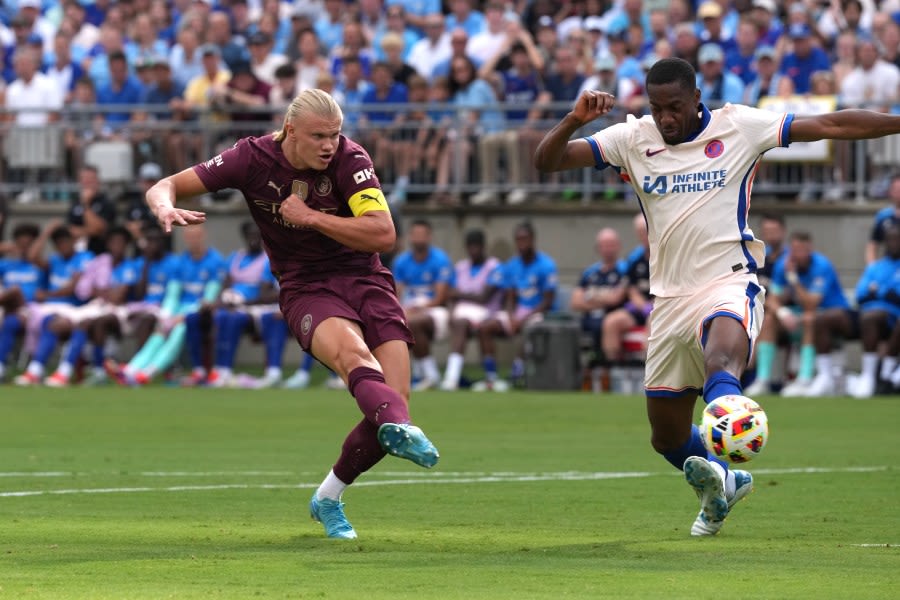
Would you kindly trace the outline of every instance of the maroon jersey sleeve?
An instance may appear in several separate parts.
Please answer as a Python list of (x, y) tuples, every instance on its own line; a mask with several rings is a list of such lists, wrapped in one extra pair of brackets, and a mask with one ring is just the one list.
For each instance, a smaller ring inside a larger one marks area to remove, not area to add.
[(250, 170), (252, 155), (248, 139), (244, 138), (238, 141), (235, 145), (210, 159), (193, 167), (194, 171), (198, 176), (208, 191), (213, 192), (228, 188), (237, 189), (242, 189), (247, 181)]
[(371, 159), (367, 152), (358, 144), (349, 139), (345, 139), (346, 146), (340, 161), (335, 170), (336, 185), (338, 196), (348, 203), (354, 215), (359, 215), (372, 210), (387, 210), (387, 203), (385, 199)]

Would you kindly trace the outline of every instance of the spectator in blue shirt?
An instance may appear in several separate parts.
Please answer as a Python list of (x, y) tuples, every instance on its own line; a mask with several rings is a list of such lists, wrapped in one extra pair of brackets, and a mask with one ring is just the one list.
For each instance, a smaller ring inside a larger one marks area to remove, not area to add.
[[(392, 69), (388, 64), (379, 62), (373, 66), (372, 86), (363, 96), (362, 101), (366, 108), (361, 121), (362, 129), (366, 132), (364, 145), (374, 148), (373, 157), (376, 171), (381, 172), (390, 166), (397, 177), (389, 198), (390, 203), (404, 202), (411, 168), (411, 154), (403, 141), (410, 137), (405, 133), (415, 133), (410, 130), (405, 130), (406, 112), (396, 106), (408, 103), (408, 92), (406, 86), (394, 81)], [(383, 104), (387, 108), (375, 108)]]
[(427, 220), (417, 220), (411, 226), (409, 232), (409, 250), (399, 255), (394, 262), (393, 271), (397, 286), (397, 292), (405, 311), (408, 324), (416, 342), (412, 349), (414, 371), (420, 370), (414, 390), (426, 390), (437, 386), (440, 381), (440, 373), (431, 351), (431, 343), (446, 338), (449, 332), (449, 313), (447, 305), (450, 290), (454, 282), (453, 266), (447, 254), (432, 244), (432, 226)]
[(314, 27), (315, 31), (325, 50), (326, 54), (329, 54), (341, 44), (343, 40), (344, 29), (343, 20), (343, 14), (346, 8), (345, 3), (341, 0), (325, 0), (324, 5), (324, 12), (315, 22)]
[(778, 94), (779, 83), (783, 77), (778, 73), (779, 67), (778, 58), (775, 49), (769, 46), (762, 46), (755, 52), (755, 61), (753, 69), (755, 73), (754, 79), (745, 87), (744, 102), (751, 106), (757, 106), (760, 100), (769, 96), (774, 96)]
[(697, 75), (697, 86), (701, 91), (701, 100), (712, 107), (717, 107), (727, 103), (742, 103), (744, 96), (744, 87), (741, 79), (723, 68), (724, 60), (724, 54), (721, 47), (712, 42), (702, 45), (698, 53), (698, 59), (699, 67)]
[(809, 93), (811, 86), (810, 78), (815, 71), (830, 71), (831, 63), (826, 51), (814, 44), (811, 31), (808, 25), (801, 23), (795, 23), (788, 29), (788, 34), (793, 44), (793, 51), (784, 56), (781, 67), (781, 73), (793, 79), (795, 92), (799, 94)]
[(474, 9), (472, 0), (450, 0), (449, 4), (450, 12), (446, 20), (446, 30), (451, 31), (457, 28), (462, 28), (470, 38), (477, 34), (487, 30), (487, 23), (483, 14), (479, 11)]
[[(99, 88), (97, 92), (97, 102), (101, 105), (138, 105), (142, 99), (143, 87), (136, 77), (130, 74), (127, 60), (125, 54), (121, 52), (114, 52), (109, 57), (109, 68), (110, 78), (109, 83)], [(116, 112), (105, 112), (105, 121), (114, 128), (122, 126), (130, 120), (131, 112)]]
[(750, 84), (756, 78), (756, 72), (754, 68), (754, 63), (757, 58), (756, 53), (759, 47), (759, 29), (756, 23), (748, 18), (743, 18), (738, 25), (734, 47), (725, 52), (725, 69), (741, 78), (745, 86)]
[(425, 31), (427, 16), (442, 14), (441, 0), (386, 0), (385, 4), (389, 8), (393, 6), (400, 6), (404, 7), (407, 23), (411, 26), (415, 28), (420, 32)]
[(342, 108), (344, 113), (343, 129), (346, 135), (354, 137), (359, 135), (360, 110), (364, 97), (372, 87), (372, 83), (366, 80), (364, 74), (361, 62), (358, 57), (346, 57), (342, 63), (341, 74), (333, 95)]
[(876, 261), (879, 253), (879, 246), (885, 241), (885, 230), (891, 226), (900, 226), (900, 173), (896, 173), (891, 179), (888, 193), (888, 197), (892, 205), (879, 210), (876, 214), (869, 241), (867, 243), (865, 251), (865, 260), (868, 265)]
[(832, 340), (837, 337), (850, 340), (856, 333), (856, 319), (843, 292), (836, 269), (827, 257), (813, 250), (812, 238), (809, 233), (797, 231), (790, 236), (788, 253), (776, 263), (772, 278), (771, 294), (767, 299), (767, 308), (771, 307), (760, 333), (757, 354), (757, 386), (761, 389), (767, 387), (775, 354), (773, 346), (780, 330), (801, 334), (800, 364), (796, 380), (782, 389), (782, 395), (787, 397), (823, 396), (836, 390), (831, 351)]
[(897, 368), (897, 355), (900, 348), (889, 343), (886, 354), (882, 357), (880, 375), (877, 371), (879, 360), (878, 347), (881, 342), (889, 342), (893, 339), (892, 333), (900, 319), (900, 228), (893, 224), (884, 230), (885, 256), (867, 266), (856, 287), (856, 298), (860, 313), (860, 329), (863, 348), (861, 375), (848, 383), (848, 393), (857, 398), (869, 398), (877, 391), (890, 393), (892, 389), (891, 377)]
[[(557, 286), (557, 266), (552, 258), (536, 249), (534, 229), (530, 223), (526, 222), (517, 226), (514, 233), (517, 255), (507, 261), (502, 268), (502, 283), (497, 286), (506, 290), (505, 309), (483, 324), (479, 331), (485, 376), (485, 380), (472, 387), (476, 391), (507, 391), (510, 385), (498, 377), (495, 355), (495, 339), (499, 337), (511, 337), (521, 333), (528, 324), (538, 322), (543, 319), (544, 314), (554, 308)], [(521, 346), (511, 368), (511, 379), (518, 380), (524, 375), (524, 365)]]
[[(554, 63), (555, 67), (545, 79), (545, 92), (543, 96), (544, 101), (560, 104), (565, 103), (574, 103), (585, 78), (577, 69), (578, 63), (572, 49), (565, 46), (560, 46), (554, 50)], [(554, 119), (560, 119), (569, 111), (569, 107), (553, 109), (549, 116)]]

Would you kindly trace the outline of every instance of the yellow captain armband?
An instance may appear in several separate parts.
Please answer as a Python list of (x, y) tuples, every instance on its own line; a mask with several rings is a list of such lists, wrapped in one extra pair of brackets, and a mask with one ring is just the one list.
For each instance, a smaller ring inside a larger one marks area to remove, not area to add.
[(360, 216), (369, 212), (378, 211), (389, 211), (388, 205), (382, 190), (378, 188), (366, 188), (356, 193), (349, 199), (348, 203), (354, 216)]

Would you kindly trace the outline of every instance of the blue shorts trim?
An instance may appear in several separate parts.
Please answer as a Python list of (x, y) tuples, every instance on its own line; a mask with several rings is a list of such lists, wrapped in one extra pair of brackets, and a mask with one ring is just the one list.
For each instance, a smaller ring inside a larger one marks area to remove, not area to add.
[(673, 398), (678, 397), (690, 392), (700, 393), (701, 389), (693, 386), (687, 386), (678, 390), (667, 388), (645, 388), (645, 396), (652, 398)]

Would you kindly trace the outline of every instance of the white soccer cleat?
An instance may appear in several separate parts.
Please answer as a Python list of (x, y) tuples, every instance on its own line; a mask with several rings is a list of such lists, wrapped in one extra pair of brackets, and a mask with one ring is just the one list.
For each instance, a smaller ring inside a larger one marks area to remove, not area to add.
[(808, 390), (811, 384), (811, 380), (801, 379), (797, 379), (792, 382), (784, 386), (781, 391), (781, 397), (793, 398), (808, 397)]
[(282, 383), (282, 387), (288, 389), (305, 389), (309, 384), (310, 380), (310, 376), (309, 372), (301, 369), (298, 369), (294, 374)]
[(874, 395), (876, 386), (875, 378), (861, 374), (852, 378), (848, 378), (848, 394), (857, 399), (866, 399), (870, 398)]
[(743, 395), (753, 398), (770, 394), (771, 390), (769, 382), (758, 379), (756, 379), (752, 384), (743, 390)]
[(412, 387), (412, 391), (417, 392), (425, 391), (430, 390), (436, 388), (439, 384), (438, 380), (426, 377), (416, 382)]
[(817, 374), (809, 386), (806, 395), (809, 397), (823, 397), (835, 395), (839, 393), (835, 380), (830, 374), (825, 373)]
[(443, 380), (440, 385), (440, 391), (456, 391), (459, 389), (458, 382), (454, 382)]
[(334, 390), (347, 390), (347, 385), (340, 377), (336, 376), (330, 376), (326, 381), (325, 386), (327, 389)]
[(264, 389), (276, 387), (282, 382), (281, 374), (271, 373), (261, 377), (254, 382), (253, 387), (256, 389)]
[[(732, 472), (735, 478), (735, 493), (727, 502), (728, 514), (734, 506), (734, 505), (748, 495), (753, 491), (753, 477), (749, 472), (735, 469)], [(691, 528), (691, 535), (697, 537), (715, 535), (721, 528), (724, 522), (724, 518), (719, 521), (708, 521), (705, 511), (701, 510)]]

